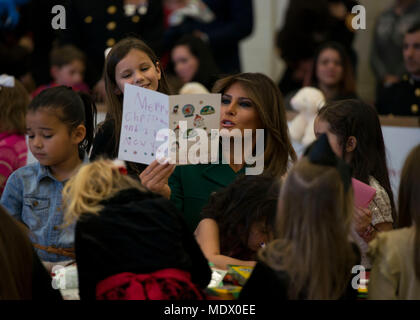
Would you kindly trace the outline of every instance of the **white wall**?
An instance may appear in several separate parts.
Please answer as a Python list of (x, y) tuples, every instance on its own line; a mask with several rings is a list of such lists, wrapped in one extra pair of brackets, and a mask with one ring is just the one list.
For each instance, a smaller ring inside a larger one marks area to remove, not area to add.
[(240, 49), (242, 68), (244, 72), (261, 72), (272, 78), (274, 81), (278, 81), (284, 68), (284, 63), (279, 59), (275, 50), (275, 33), (283, 22), (283, 20), (289, 0), (254, 0), (254, 32), (240, 44)]

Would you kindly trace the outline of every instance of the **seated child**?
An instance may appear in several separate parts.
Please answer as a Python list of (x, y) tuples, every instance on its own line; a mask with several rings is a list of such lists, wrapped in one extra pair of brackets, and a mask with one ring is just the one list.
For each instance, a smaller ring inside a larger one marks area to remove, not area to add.
[(357, 295), (357, 288), (352, 288), (352, 267), (360, 263), (360, 254), (356, 245), (349, 241), (353, 210), (353, 200), (351, 182), (351, 174), (349, 166), (335, 156), (329, 145), (326, 135), (323, 135), (308, 148), (304, 157), (291, 169), (281, 189), (275, 227), (275, 239), (258, 252), (259, 260), (240, 294), (240, 299), (254, 300), (269, 297), (276, 300), (315, 299), (355, 299)]
[(71, 45), (66, 45), (61, 47), (53, 48), (50, 55), (50, 74), (53, 80), (50, 84), (40, 86), (32, 93), (32, 97), (37, 96), (42, 91), (48, 88), (62, 85), (71, 87), (75, 91), (81, 91), (89, 94), (89, 88), (84, 82), (83, 83), (86, 59), (84, 53), (77, 48)]
[(213, 194), (208, 205), (203, 208), (202, 215), (203, 219), (199, 224), (195, 232), (196, 238), (206, 258), (218, 268), (226, 270), (229, 264), (234, 265), (255, 266), (257, 251), (267, 243), (272, 237), (272, 229), (276, 212), (277, 201), (279, 194), (280, 182), (275, 179), (263, 176), (243, 176), (221, 191)]
[(29, 94), (20, 82), (14, 77), (3, 75), (0, 81), (0, 198), (2, 194), (8, 178), (12, 172), (25, 165), (27, 160), (27, 147), (25, 139), (26, 126), (25, 119), (26, 109), (29, 103)]
[(398, 225), (399, 229), (387, 232), (380, 233), (374, 240), (370, 242), (368, 254), (373, 262), (368, 285), (368, 295), (369, 299), (402, 300), (420, 300), (420, 187), (420, 145), (417, 145), (411, 152), (406, 160), (402, 171), (399, 190), (398, 205)]
[(93, 137), (96, 109), (89, 96), (82, 93), (77, 93), (68, 87), (61, 86), (47, 89), (34, 98), (28, 107), (26, 118), (26, 130), (31, 151), (38, 161), (18, 169), (10, 175), (1, 198), (0, 202), (10, 213), (13, 217), (27, 226), (30, 231), (30, 237), (37, 252), (42, 261), (57, 262), (68, 260), (74, 256), (73, 247), (74, 228), (64, 230), (59, 227), (63, 222), (62, 202), (61, 193), (66, 182), (77, 170), (83, 161), (87, 161), (87, 153), (90, 149)]
[(201, 290), (207, 286), (211, 278), (211, 273), (208, 263), (181, 215), (170, 201), (145, 189), (138, 180), (128, 176), (125, 166), (120, 166), (109, 160), (98, 160), (83, 166), (80, 170), (66, 185), (63, 191), (63, 201), (66, 205), (65, 212), (66, 225), (76, 222), (75, 249), (79, 283), (79, 292), (81, 300), (89, 299), (108, 300), (136, 300), (203, 299), (204, 295)]

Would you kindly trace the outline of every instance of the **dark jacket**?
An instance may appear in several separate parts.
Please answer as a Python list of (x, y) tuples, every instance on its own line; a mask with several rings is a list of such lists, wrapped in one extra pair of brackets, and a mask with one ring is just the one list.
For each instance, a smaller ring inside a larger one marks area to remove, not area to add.
[(239, 41), (251, 34), (253, 27), (253, 9), (252, 0), (202, 0), (213, 12), (216, 18), (212, 23), (202, 23), (192, 19), (185, 19), (181, 25), (168, 29), (165, 36), (166, 47), (171, 48), (176, 41), (183, 35), (188, 34), (192, 34), (196, 29), (208, 35), (209, 43), (216, 62), (223, 73), (236, 73), (241, 71), (239, 52)]
[(390, 114), (404, 116), (420, 116), (420, 81), (413, 78), (406, 74), (400, 82), (394, 84), (390, 87), (383, 90), (383, 94), (379, 97), (376, 106), (379, 114)]
[(163, 11), (162, 2), (153, 0), (148, 2), (148, 9), (146, 14), (142, 15), (136, 13), (132, 16), (126, 16), (124, 11), (123, 0), (63, 0), (65, 3), (67, 22), (66, 30), (60, 30), (59, 37), (61, 44), (72, 44), (78, 47), (86, 53), (87, 59), (86, 81), (92, 88), (101, 77), (105, 59), (104, 52), (107, 47), (111, 47), (120, 40), (128, 36), (135, 36), (146, 42), (158, 55), (162, 49), (163, 27)]
[(86, 215), (81, 217), (77, 223), (75, 237), (75, 249), (78, 268), (80, 299), (95, 299), (96, 285), (102, 280), (110, 276), (124, 272), (143, 274), (167, 268), (175, 268), (190, 272), (192, 282), (202, 288), (207, 286), (211, 278), (211, 271), (192, 233), (188, 229), (182, 217), (171, 202), (155, 194), (145, 193), (135, 189), (127, 189), (120, 192), (108, 200), (102, 202), (104, 209), (100, 211), (98, 215)]

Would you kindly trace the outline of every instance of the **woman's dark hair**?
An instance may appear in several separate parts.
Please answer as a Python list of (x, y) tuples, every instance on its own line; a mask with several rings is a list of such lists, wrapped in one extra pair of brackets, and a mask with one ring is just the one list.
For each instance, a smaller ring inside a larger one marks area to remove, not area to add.
[(350, 164), (353, 170), (353, 177), (369, 185), (369, 176), (373, 176), (387, 192), (391, 205), (393, 221), (396, 222), (396, 212), (393, 194), (390, 183), (388, 172), (384, 140), (378, 115), (375, 109), (371, 106), (357, 99), (347, 99), (328, 103), (318, 111), (318, 117), (327, 122), (332, 133), (338, 136), (339, 142), (342, 149), (343, 159), (346, 153), (346, 144), (350, 136), (354, 136), (357, 140), (356, 148), (354, 149)]
[(311, 79), (311, 85), (318, 87), (318, 81), (316, 71), (320, 56), (322, 52), (328, 49), (334, 50), (339, 54), (341, 63), (343, 69), (342, 78), (339, 84), (339, 96), (345, 96), (354, 95), (356, 92), (356, 85), (354, 75), (354, 71), (352, 66), (351, 61), (346, 51), (342, 45), (336, 42), (326, 42), (319, 47), (315, 53)]
[(420, 199), (420, 143), (411, 151), (406, 160), (402, 170), (400, 182), (398, 202), (399, 202), (398, 209), (398, 228), (409, 227), (415, 224), (414, 251), (414, 263), (417, 279), (420, 279)]
[(0, 300), (11, 300), (32, 299), (32, 281), (33, 259), (34, 252), (30, 241), (23, 225), (18, 223), (0, 204)]
[[(186, 46), (189, 50), (193, 56), (195, 56), (199, 62), (198, 69), (191, 82), (198, 82), (203, 84), (210, 92), (215, 82), (218, 79), (220, 71), (217, 65), (209, 47), (203, 40), (192, 35), (185, 35), (175, 43), (172, 50), (178, 46)], [(172, 60), (169, 65), (169, 70), (174, 74), (174, 65)]]
[[(264, 227), (265, 234), (274, 234), (274, 225), (277, 208), (277, 202), (280, 190), (280, 182), (278, 179), (260, 175), (240, 176), (233, 184), (211, 195), (209, 202), (202, 210), (202, 218), (210, 218), (216, 220), (219, 228), (220, 253), (226, 255), (240, 259), (256, 259), (256, 252), (252, 252), (248, 247), (248, 240), (252, 225), (255, 223), (261, 223)], [(235, 254), (247, 254), (252, 256), (235, 256)]]
[(28, 107), (28, 111), (36, 111), (42, 108), (50, 109), (56, 112), (58, 119), (67, 125), (70, 131), (82, 123), (86, 128), (86, 135), (82, 142), (79, 145), (79, 155), (80, 159), (84, 159), (84, 154), (89, 152), (92, 145), (96, 121), (96, 106), (92, 98), (87, 94), (80, 92), (77, 93), (69, 87), (63, 86), (59, 86), (44, 90), (34, 98)]

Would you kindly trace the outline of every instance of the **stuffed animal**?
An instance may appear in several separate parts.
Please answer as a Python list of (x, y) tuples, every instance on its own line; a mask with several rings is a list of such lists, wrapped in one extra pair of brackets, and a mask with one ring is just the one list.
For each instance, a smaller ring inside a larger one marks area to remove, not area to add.
[(291, 99), (290, 103), (294, 110), (298, 111), (299, 113), (291, 122), (289, 128), (290, 134), (292, 139), (306, 146), (308, 145), (316, 139), (314, 133), (314, 121), (318, 111), (325, 103), (325, 98), (323, 94), (319, 89), (312, 87), (304, 87), (297, 92)]

